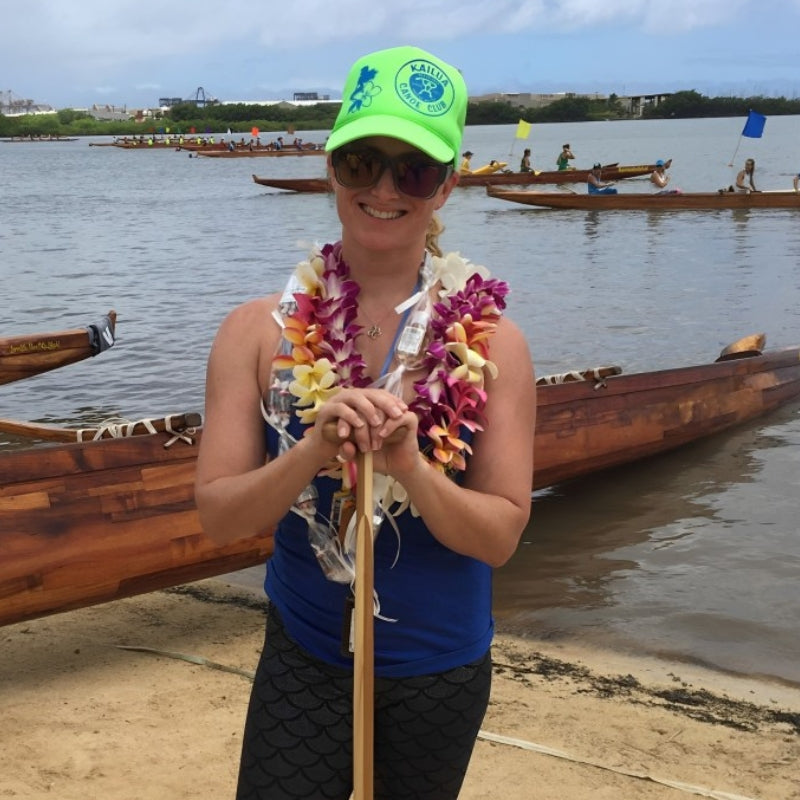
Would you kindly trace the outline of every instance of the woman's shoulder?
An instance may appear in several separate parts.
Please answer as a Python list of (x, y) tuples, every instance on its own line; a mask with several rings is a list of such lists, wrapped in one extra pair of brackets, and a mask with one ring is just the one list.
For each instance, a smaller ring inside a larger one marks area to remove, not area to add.
[(277, 331), (278, 325), (274, 318), (280, 297), (279, 292), (271, 295), (250, 299), (241, 303), (229, 311), (223, 319), (217, 335), (218, 338), (233, 338), (245, 342), (259, 337), (259, 333), (273, 329)]
[(520, 327), (507, 315), (503, 315), (498, 321), (492, 346), (496, 349), (501, 348), (514, 356), (522, 354), (527, 358), (530, 358), (530, 354), (527, 339)]

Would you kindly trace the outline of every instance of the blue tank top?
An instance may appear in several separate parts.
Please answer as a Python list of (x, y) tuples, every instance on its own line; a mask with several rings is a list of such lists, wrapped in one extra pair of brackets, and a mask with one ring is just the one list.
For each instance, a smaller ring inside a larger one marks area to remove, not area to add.
[[(374, 618), (376, 676), (399, 678), (445, 671), (478, 659), (488, 650), (495, 630), (491, 613), (492, 571), (486, 563), (456, 553), (439, 543), (419, 518), (406, 511), (395, 519), (401, 532), (400, 544), (389, 522), (384, 522), (376, 539), (374, 579), (382, 616), (396, 620), (392, 622)], [(352, 658), (341, 653), (345, 601), (350, 594), (349, 586), (326, 579), (309, 545), (306, 521), (291, 511), (277, 526), (273, 556), (268, 560), (265, 584), (266, 594), (279, 610), (289, 634), (303, 649), (329, 664), (352, 670)], [(314, 482), (319, 493), (318, 511), (321, 518), (329, 517), (333, 493), (341, 487), (339, 481), (319, 476)], [(277, 454), (277, 434), (267, 426), (268, 450), (273, 458)], [(302, 436), (302, 425), (294, 414), (288, 429), (297, 440)]]

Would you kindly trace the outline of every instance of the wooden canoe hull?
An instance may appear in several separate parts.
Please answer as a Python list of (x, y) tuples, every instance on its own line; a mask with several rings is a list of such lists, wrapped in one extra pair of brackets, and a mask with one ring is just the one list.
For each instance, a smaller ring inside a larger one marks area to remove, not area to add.
[(610, 195), (579, 193), (500, 190), (488, 185), (487, 192), (492, 197), (511, 202), (546, 208), (593, 210), (713, 210), (770, 208), (775, 209), (800, 209), (800, 194), (791, 190), (785, 191), (742, 193), (724, 191), (712, 192), (667, 194), (621, 193)]
[[(462, 187), (543, 184), (559, 184), (586, 183), (590, 169), (577, 169), (573, 170), (521, 173), (517, 172), (498, 172), (483, 174), (465, 174), (460, 176), (458, 186)], [(268, 187), (301, 193), (325, 193), (333, 190), (327, 177), (313, 178), (271, 178), (252, 175), (253, 182)], [(616, 181), (650, 174), (655, 168), (655, 164), (629, 165), (612, 164), (604, 167), (602, 171), (603, 179)]]
[(115, 338), (116, 313), (112, 310), (100, 320), (85, 327), (60, 331), (8, 337), (0, 337), (0, 385), (8, 383), (71, 364), (96, 355), (113, 346)]
[[(223, 546), (216, 545), (202, 532), (193, 493), (199, 431), (191, 430), (192, 445), (179, 438), (166, 448), (170, 433), (158, 433), (80, 443), (50, 445), (0, 453), (0, 625), (121, 598), (221, 574), (263, 563), (273, 550), (269, 533)], [(534, 490), (668, 451), (758, 417), (791, 402), (800, 402), (800, 347), (689, 367), (538, 386)]]
[(0, 454), (0, 625), (131, 596), (263, 563), (273, 549), (271, 536), (252, 537), (223, 547), (215, 544), (203, 533), (194, 501), (194, 482), (198, 435), (191, 445), (179, 439), (166, 449), (169, 434), (157, 434), (33, 448)]
[(265, 148), (255, 148), (251, 150), (247, 148), (238, 148), (234, 150), (200, 150), (196, 151), (196, 155), (205, 157), (220, 158), (268, 157), (283, 157), (322, 156), (326, 155), (324, 148), (317, 149), (305, 148), (294, 148), (288, 147), (278, 150)]
[(724, 360), (704, 365), (609, 377), (600, 382), (586, 381), (537, 387), (537, 418), (535, 444), (534, 488), (542, 488), (665, 452), (756, 418), (791, 402), (800, 401), (800, 348), (789, 348), (760, 355)]

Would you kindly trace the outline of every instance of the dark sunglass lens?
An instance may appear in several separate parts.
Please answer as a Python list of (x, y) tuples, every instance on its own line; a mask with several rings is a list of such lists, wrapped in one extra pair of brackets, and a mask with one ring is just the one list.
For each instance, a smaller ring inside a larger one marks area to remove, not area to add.
[(333, 160), (334, 171), (337, 179), (341, 184), (350, 188), (366, 188), (376, 182), (383, 168), (380, 158), (374, 153), (367, 151), (336, 151)]
[(446, 165), (418, 159), (407, 159), (401, 158), (396, 161), (397, 188), (403, 193), (413, 197), (427, 199), (433, 196), (445, 178), (447, 169)]

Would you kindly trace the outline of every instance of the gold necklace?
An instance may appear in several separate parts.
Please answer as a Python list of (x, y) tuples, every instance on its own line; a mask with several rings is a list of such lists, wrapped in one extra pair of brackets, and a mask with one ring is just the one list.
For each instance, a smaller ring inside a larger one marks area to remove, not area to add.
[(377, 322), (373, 321), (363, 308), (359, 306), (359, 310), (366, 319), (369, 324), (369, 328), (366, 331), (367, 338), (374, 340), (380, 337), (383, 333), (381, 326), (382, 324), (392, 313), (396, 313), (394, 307)]
[[(370, 325), (366, 332), (367, 337), (374, 340), (380, 337), (383, 332), (381, 326), (384, 321), (393, 313), (398, 313), (395, 306), (388, 312), (377, 322), (373, 321), (371, 317), (366, 312), (360, 304), (358, 307), (359, 311), (366, 319)], [(421, 271), (425, 263), (425, 256), (424, 253), (419, 268)], [(419, 278), (415, 289), (419, 289)]]

